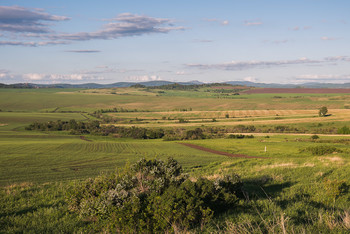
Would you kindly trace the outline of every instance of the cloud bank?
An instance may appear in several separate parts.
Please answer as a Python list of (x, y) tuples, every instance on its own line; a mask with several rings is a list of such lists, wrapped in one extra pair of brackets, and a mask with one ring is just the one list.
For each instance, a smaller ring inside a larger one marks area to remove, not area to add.
[(184, 30), (185, 28), (181, 26), (174, 26), (172, 19), (157, 18), (144, 15), (140, 15), (129, 13), (123, 13), (112, 19), (104, 20), (109, 22), (103, 25), (100, 30), (92, 32), (60, 33), (55, 32), (52, 28), (54, 22), (66, 21), (72, 19), (65, 16), (58, 16), (47, 13), (42, 9), (34, 9), (17, 6), (0, 6), (0, 36), (7, 39), (0, 41), (0, 46), (20, 46), (33, 47), (64, 44), (69, 44), (73, 41), (104, 40), (116, 39), (124, 37), (140, 36), (150, 34), (168, 33), (175, 30)]
[(116, 18), (109, 20), (111, 22), (104, 25), (101, 30), (94, 32), (83, 32), (68, 34), (51, 35), (49, 39), (74, 40), (83, 41), (97, 39), (101, 39), (105, 40), (110, 39), (117, 39), (123, 37), (139, 36), (146, 34), (163, 33), (167, 33), (174, 30), (184, 30), (184, 27), (177, 27), (173, 26), (171, 19), (155, 18), (147, 16), (128, 13), (119, 14)]
[(323, 59), (319, 60), (313, 60), (306, 58), (302, 58), (294, 60), (289, 60), (267, 61), (254, 61), (256, 60), (248, 61), (233, 61), (225, 63), (211, 64), (199, 64), (201, 63), (193, 64), (186, 64), (187, 67), (191, 68), (195, 68), (205, 70), (213, 69), (220, 70), (246, 70), (258, 68), (266, 68), (282, 66), (296, 65), (300, 65), (305, 64), (303, 65), (316, 64), (322, 64), (332, 62), (350, 62), (350, 57), (346, 56), (336, 56), (332, 57), (327, 57)]
[(31, 9), (18, 6), (0, 6), (0, 31), (14, 32), (16, 33), (21, 32), (42, 33), (46, 33), (51, 32), (48, 22), (69, 20), (70, 18), (63, 16), (49, 15), (51, 14), (46, 13), (41, 9)]

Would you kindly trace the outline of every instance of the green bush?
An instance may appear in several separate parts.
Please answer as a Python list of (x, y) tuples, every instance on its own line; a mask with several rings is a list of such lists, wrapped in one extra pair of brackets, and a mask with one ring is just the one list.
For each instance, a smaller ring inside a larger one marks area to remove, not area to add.
[(94, 179), (90, 179), (73, 187), (69, 192), (67, 197), (70, 211), (78, 213), (82, 219), (92, 222), (98, 222), (105, 232), (124, 232), (128, 233), (141, 232), (145, 233), (164, 232), (174, 232), (202, 226), (211, 220), (214, 214), (225, 211), (229, 208), (233, 208), (241, 195), (242, 182), (237, 175), (229, 176), (212, 181), (201, 177), (195, 182), (188, 179), (182, 172), (181, 166), (174, 160), (170, 158), (167, 162), (156, 160), (147, 160), (143, 159), (122, 172), (109, 175), (102, 175)]
[(254, 135), (250, 135), (236, 134), (237, 135), (233, 134), (229, 134), (227, 138), (232, 139), (239, 139), (250, 138), (254, 138)]
[(314, 155), (321, 155), (330, 154), (334, 152), (342, 152), (341, 150), (336, 148), (337, 147), (332, 146), (320, 145), (322, 146), (308, 147), (299, 151), (304, 152), (310, 152)]
[(312, 134), (311, 139), (315, 140), (319, 139), (319, 136), (317, 135), (313, 135)]
[(346, 126), (341, 127), (343, 128), (338, 129), (337, 133), (340, 134), (350, 134), (350, 129)]

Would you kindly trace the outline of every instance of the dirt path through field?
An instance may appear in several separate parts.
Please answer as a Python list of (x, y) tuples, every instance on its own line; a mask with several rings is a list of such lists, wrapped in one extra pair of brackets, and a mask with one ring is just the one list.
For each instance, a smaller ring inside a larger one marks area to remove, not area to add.
[(92, 140), (86, 139), (85, 136), (80, 136), (80, 139), (84, 141), (92, 142)]
[(199, 150), (206, 151), (204, 152), (209, 152), (215, 154), (222, 155), (230, 157), (243, 158), (255, 158), (266, 159), (266, 157), (248, 156), (249, 155), (239, 154), (232, 154), (227, 152), (219, 151), (211, 149), (196, 145), (188, 143), (178, 143), (180, 144), (189, 147)]

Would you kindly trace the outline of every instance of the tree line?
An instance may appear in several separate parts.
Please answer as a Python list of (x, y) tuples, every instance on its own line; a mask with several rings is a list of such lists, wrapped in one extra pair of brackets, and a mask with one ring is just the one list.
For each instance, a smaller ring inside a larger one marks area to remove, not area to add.
[[(77, 121), (73, 119), (68, 121), (60, 121), (62, 120), (43, 122), (35, 122), (24, 128), (27, 130), (50, 131), (69, 131), (72, 135), (89, 134), (107, 136), (109, 135), (115, 137), (124, 138), (147, 139), (181, 140), (190, 140), (214, 138), (225, 138), (238, 139), (242, 138), (241, 135), (226, 135), (230, 133), (306, 133), (307, 130), (289, 126), (282, 125), (266, 128), (258, 128), (253, 125), (240, 125), (229, 127), (198, 127), (193, 129), (179, 128), (166, 129), (158, 128), (148, 128), (132, 126), (133, 127), (126, 127), (110, 125), (103, 125), (99, 120), (85, 121)], [(320, 133), (327, 133), (350, 134), (350, 129), (345, 126), (341, 128), (319, 129)]]

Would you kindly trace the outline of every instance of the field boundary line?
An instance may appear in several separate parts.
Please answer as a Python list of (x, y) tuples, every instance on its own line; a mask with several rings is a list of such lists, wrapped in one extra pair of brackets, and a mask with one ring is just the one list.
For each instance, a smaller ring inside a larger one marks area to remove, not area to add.
[(203, 151), (208, 152), (215, 154), (222, 155), (230, 157), (241, 158), (254, 158), (267, 159), (267, 157), (249, 156), (250, 155), (240, 154), (232, 154), (227, 152), (215, 150), (208, 148), (193, 144), (187, 143), (178, 142), (178, 144), (179, 144), (192, 148)]

